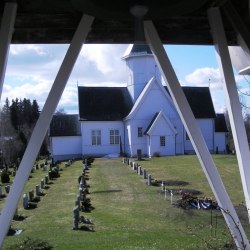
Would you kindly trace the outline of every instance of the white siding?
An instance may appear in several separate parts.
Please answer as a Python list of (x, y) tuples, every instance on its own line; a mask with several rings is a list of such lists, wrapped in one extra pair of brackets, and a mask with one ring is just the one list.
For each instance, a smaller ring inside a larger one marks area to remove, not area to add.
[[(148, 155), (147, 142), (147, 136), (144, 135), (145, 130), (146, 130), (150, 120), (134, 120), (126, 122), (126, 126), (128, 135), (126, 136), (128, 137), (127, 142), (128, 142), (127, 149), (126, 153), (127, 153), (129, 157), (133, 157), (137, 155), (137, 151), (139, 148), (142, 152), (142, 155)], [(142, 127), (143, 129), (143, 135), (142, 137), (138, 137), (138, 127)]]
[(218, 153), (226, 153), (226, 133), (222, 132), (216, 132), (215, 135), (214, 150), (216, 153), (216, 149), (218, 146)]
[(53, 157), (55, 161), (67, 159), (80, 157), (82, 155), (81, 150), (82, 152), (81, 139), (83, 137), (79, 136), (63, 136), (61, 137), (51, 137), (51, 148)]
[[(214, 152), (214, 120), (212, 119), (197, 119), (196, 122), (197, 122), (200, 129), (205, 140), (207, 146), (210, 152)], [(186, 153), (193, 152), (194, 152), (194, 150), (190, 140), (186, 140), (186, 133), (184, 133), (185, 151)]]
[[(82, 142), (82, 154), (84, 155), (101, 156), (113, 153), (120, 153), (120, 144), (115, 144), (111, 145), (110, 142), (110, 130), (113, 129), (119, 130), (122, 142), (122, 148), (124, 152), (124, 129), (123, 122), (119, 121), (103, 121), (99, 122), (95, 121), (83, 121), (85, 122), (81, 122)], [(101, 130), (101, 145), (92, 145), (92, 140), (91, 131), (93, 130)]]

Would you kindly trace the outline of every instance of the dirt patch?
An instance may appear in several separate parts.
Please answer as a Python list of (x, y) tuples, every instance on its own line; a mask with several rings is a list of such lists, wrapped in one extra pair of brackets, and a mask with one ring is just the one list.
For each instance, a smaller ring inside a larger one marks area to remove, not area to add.
[(152, 185), (155, 186), (163, 186), (161, 185), (168, 186), (185, 186), (189, 184), (189, 183), (185, 181), (175, 180), (154, 180), (153, 182), (152, 180)]

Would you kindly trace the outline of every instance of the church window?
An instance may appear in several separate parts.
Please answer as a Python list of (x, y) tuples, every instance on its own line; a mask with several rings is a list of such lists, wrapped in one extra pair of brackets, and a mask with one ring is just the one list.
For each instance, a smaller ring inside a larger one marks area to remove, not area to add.
[(137, 130), (138, 134), (138, 137), (143, 137), (143, 128), (142, 127), (138, 127), (138, 132)]
[(120, 138), (119, 134), (119, 130), (110, 130), (110, 144), (119, 144), (119, 138)]
[(186, 140), (190, 140), (188, 133), (186, 131)]
[(93, 130), (91, 131), (92, 141), (92, 145), (101, 145), (101, 130)]
[(160, 136), (160, 146), (165, 146), (166, 145), (165, 142), (166, 144), (165, 136)]

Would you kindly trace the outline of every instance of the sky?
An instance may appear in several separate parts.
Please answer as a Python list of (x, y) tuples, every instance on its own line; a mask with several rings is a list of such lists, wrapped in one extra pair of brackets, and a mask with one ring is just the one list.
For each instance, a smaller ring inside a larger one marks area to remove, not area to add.
[[(21, 99), (28, 98), (32, 100), (36, 99), (41, 109), (42, 109), (66, 52), (69, 45), (39, 45), (26, 44), (22, 45), (11, 45), (10, 48), (8, 61), (1, 100), (3, 104), (7, 97), (10, 101), (17, 98)], [(121, 58), (129, 45), (121, 45), (107, 44), (103, 45), (97, 44), (87, 44), (83, 46), (67, 84), (58, 106), (57, 110), (63, 109), (67, 114), (74, 114), (78, 113), (78, 105), (77, 86), (111, 86), (113, 85), (126, 86), (128, 77), (126, 73), (125, 63)], [(215, 109), (217, 113), (225, 111), (225, 104), (222, 87), (222, 81), (215, 55), (215, 51), (213, 46), (191, 46), (170, 45), (164, 46), (179, 80), (182, 86), (209, 86), (211, 93)], [(244, 92), (248, 92), (249, 87), (248, 80), (236, 73), (235, 77), (239, 87)], [(243, 101), (246, 106), (249, 98), (245, 96)]]

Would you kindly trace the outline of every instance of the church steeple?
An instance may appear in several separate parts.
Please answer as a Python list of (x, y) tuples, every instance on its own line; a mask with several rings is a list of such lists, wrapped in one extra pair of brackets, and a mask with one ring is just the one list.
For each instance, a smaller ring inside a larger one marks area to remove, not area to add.
[(152, 77), (156, 77), (157, 80), (160, 81), (161, 77), (153, 55), (151, 50), (149, 46), (144, 44), (140, 45), (140, 44), (129, 45), (126, 51), (122, 58), (126, 63), (128, 76), (127, 87), (134, 103), (147, 83)]

